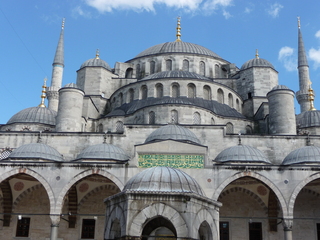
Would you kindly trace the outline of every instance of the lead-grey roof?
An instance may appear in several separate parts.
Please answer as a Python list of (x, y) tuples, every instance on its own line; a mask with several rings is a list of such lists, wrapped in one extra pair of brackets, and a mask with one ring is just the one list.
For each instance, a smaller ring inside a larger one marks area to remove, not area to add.
[(284, 165), (300, 164), (305, 163), (313, 163), (320, 164), (320, 148), (315, 146), (307, 146), (300, 148), (293, 151), (286, 156), (282, 163)]
[(12, 152), (5, 160), (44, 160), (62, 162), (63, 158), (61, 154), (55, 149), (45, 144), (39, 143), (29, 143), (31, 144), (26, 144), (19, 147)]
[(165, 78), (184, 78), (193, 79), (206, 80), (210, 80), (210, 79), (206, 77), (193, 72), (183, 71), (176, 70), (172, 71), (164, 71), (156, 73), (155, 73), (144, 78), (142, 80), (160, 79)]
[(299, 128), (316, 127), (320, 126), (320, 112), (319, 110), (315, 110), (313, 111), (307, 111), (302, 113), (298, 115), (297, 116), (296, 121), (297, 119), (297, 124)]
[(173, 124), (169, 124), (159, 128), (150, 134), (145, 141), (145, 143), (149, 143), (154, 141), (169, 140), (173, 140), (190, 142), (198, 144), (201, 144), (200, 141), (193, 132), (186, 128), (178, 125)]
[(55, 125), (55, 118), (57, 114), (56, 112), (47, 108), (43, 107), (32, 107), (20, 111), (10, 118), (7, 124), (20, 123), (38, 123), (51, 125)]
[(242, 65), (241, 70), (247, 69), (253, 67), (269, 67), (273, 69), (275, 69), (273, 65), (268, 61), (264, 59), (260, 58), (254, 58), (250, 60), (249, 60)]
[(174, 169), (169, 167), (154, 167), (145, 170), (139, 173), (130, 179), (124, 187), (124, 191), (129, 190), (133, 191), (150, 192), (168, 192), (189, 193), (193, 193), (204, 196), (204, 194), (199, 184), (190, 176), (184, 172), (178, 169)]
[(272, 90), (290, 90), (287, 86), (283, 85), (278, 85), (274, 87), (273, 86)]
[(212, 51), (202, 46), (196, 44), (185, 42), (168, 42), (160, 44), (151, 47), (145, 50), (138, 54), (135, 58), (136, 58), (153, 55), (169, 53), (181, 53), (196, 54), (214, 57), (215, 58), (220, 58), (221, 60), (221, 57)]
[(94, 58), (90, 59), (84, 62), (80, 67), (80, 69), (81, 69), (85, 67), (102, 67), (110, 71), (111, 71), (111, 69), (108, 63), (103, 60), (99, 58)]
[(62, 88), (74, 88), (78, 89), (80, 88), (76, 85), (78, 84), (73, 83), (69, 83), (67, 84)]
[(225, 104), (222, 104), (214, 100), (206, 100), (202, 98), (194, 98), (180, 97), (174, 98), (166, 96), (161, 98), (153, 98), (153, 97), (145, 99), (135, 100), (130, 103), (126, 103), (122, 105), (106, 115), (106, 117), (121, 116), (129, 115), (134, 113), (137, 111), (146, 107), (161, 105), (178, 105), (193, 106), (203, 108), (212, 112), (220, 116), (244, 119), (245, 118), (242, 114), (238, 112), (233, 108)]
[(126, 154), (124, 150), (118, 147), (111, 144), (103, 143), (104, 144), (99, 144), (91, 146), (90, 146), (85, 149), (77, 156), (76, 160), (109, 160), (124, 161), (128, 161), (130, 157)]
[(257, 149), (253, 147), (246, 145), (239, 144), (239, 145), (228, 148), (224, 150), (218, 154), (214, 161), (222, 163), (228, 162), (232, 162), (259, 163), (269, 163), (270, 165), (270, 162), (264, 154), (264, 153)]

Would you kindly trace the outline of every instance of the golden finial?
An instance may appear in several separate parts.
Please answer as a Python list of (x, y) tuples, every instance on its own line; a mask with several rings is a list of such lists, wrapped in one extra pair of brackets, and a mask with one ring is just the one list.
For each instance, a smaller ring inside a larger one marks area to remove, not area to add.
[(300, 17), (299, 16), (297, 17), (298, 23), (298, 27), (300, 30), (300, 25), (301, 27), (300, 22)]
[(41, 102), (39, 105), (39, 107), (46, 107), (44, 103), (46, 96), (46, 83), (47, 79), (45, 76), (44, 81), (44, 83), (42, 87)]
[(181, 42), (181, 31), (180, 33), (181, 29), (180, 21), (181, 17), (176, 18), (178, 19), (177, 22), (177, 29), (176, 27), (177, 31), (176, 38), (177, 36), (176, 41), (177, 42)]
[(64, 29), (65, 22), (65, 18), (63, 18), (62, 25), (62, 29)]
[(309, 111), (313, 111), (317, 109), (314, 107), (314, 101), (315, 95), (313, 90), (311, 86), (312, 83), (309, 79), (309, 88), (308, 93), (309, 91), (308, 96), (310, 104), (310, 108)]
[(94, 58), (99, 59), (99, 49), (97, 49), (96, 52), (96, 57)]
[(255, 55), (256, 59), (259, 59), (259, 56), (258, 49), (256, 49), (256, 54)]

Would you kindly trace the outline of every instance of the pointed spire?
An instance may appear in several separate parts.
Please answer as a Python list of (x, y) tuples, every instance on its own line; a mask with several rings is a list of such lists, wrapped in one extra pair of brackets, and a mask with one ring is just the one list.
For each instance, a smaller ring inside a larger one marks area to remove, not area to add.
[(60, 31), (60, 36), (58, 44), (55, 55), (53, 63), (53, 66), (58, 65), (64, 66), (64, 32), (65, 18), (63, 18), (61, 32)]
[(300, 17), (298, 17), (298, 68), (302, 66), (308, 66), (308, 62), (307, 60), (306, 53), (303, 40), (301, 31), (300, 27)]
[(99, 49), (96, 50), (96, 55), (95, 59), (99, 59)]
[(176, 35), (177, 39), (176, 37), (176, 42), (181, 42), (181, 31), (180, 33), (181, 29), (180, 21), (181, 17), (176, 18), (178, 19), (177, 22), (177, 29), (176, 27), (177, 31)]
[(259, 59), (259, 56), (258, 49), (256, 49), (256, 54), (255, 55), (256, 59)]
[(41, 107), (46, 107), (44, 101), (45, 103), (46, 93), (46, 84), (47, 78), (44, 78), (44, 83), (42, 87), (41, 102), (38, 106)]

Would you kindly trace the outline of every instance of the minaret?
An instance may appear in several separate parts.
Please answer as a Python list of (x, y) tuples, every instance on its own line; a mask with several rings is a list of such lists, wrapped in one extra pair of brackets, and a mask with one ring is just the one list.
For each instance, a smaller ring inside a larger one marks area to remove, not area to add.
[(58, 92), (61, 87), (63, 74), (64, 64), (64, 27), (65, 19), (63, 19), (61, 33), (60, 31), (60, 36), (53, 63), (51, 86), (47, 88), (48, 108), (52, 110), (57, 111), (58, 109), (59, 98), (59, 94)]
[(299, 90), (296, 94), (297, 100), (300, 105), (300, 109), (301, 113), (302, 113), (309, 110), (310, 106), (309, 95), (309, 67), (307, 59), (306, 52), (304, 47), (304, 43), (302, 38), (302, 34), (300, 28), (300, 19), (298, 16), (298, 63), (299, 83)]

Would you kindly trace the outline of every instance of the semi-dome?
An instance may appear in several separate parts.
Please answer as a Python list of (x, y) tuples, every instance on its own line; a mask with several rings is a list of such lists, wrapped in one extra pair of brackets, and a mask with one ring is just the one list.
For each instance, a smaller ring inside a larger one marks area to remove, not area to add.
[(169, 53), (185, 53), (190, 54), (203, 55), (221, 59), (221, 57), (212, 51), (202, 46), (196, 44), (185, 42), (178, 42), (174, 41), (176, 42), (168, 42), (156, 45), (149, 48), (145, 50), (138, 54), (135, 58), (145, 57), (146, 56), (162, 54)]
[(298, 115), (297, 116), (296, 120), (299, 128), (316, 127), (320, 126), (320, 112), (319, 110), (316, 110), (312, 111), (306, 111)]
[(164, 71), (152, 74), (140, 80), (162, 79), (165, 78), (182, 78), (195, 79), (204, 80), (208, 80), (210, 79), (206, 77), (193, 72), (185, 71), (174, 70), (172, 71)]
[(201, 144), (200, 141), (193, 132), (186, 128), (178, 125), (173, 124), (170, 124), (163, 126), (153, 132), (149, 135), (145, 141), (145, 143), (149, 143), (154, 141), (173, 140), (181, 141), (190, 142), (198, 144)]
[(249, 60), (243, 64), (240, 70), (249, 69), (247, 68), (256, 67), (269, 67), (273, 69), (275, 69), (273, 65), (268, 61), (264, 59), (260, 58), (256, 58)]
[(205, 196), (200, 186), (197, 181), (187, 174), (181, 170), (168, 167), (153, 167), (145, 170), (139, 173), (130, 179), (124, 187), (124, 191), (128, 190), (130, 191), (153, 192), (165, 192), (188, 193), (193, 193)]
[(315, 163), (319, 164), (320, 162), (320, 148), (315, 146), (306, 146), (301, 148), (300, 148), (293, 151), (286, 156), (282, 163), (284, 165), (298, 164), (307, 163)]
[(45, 144), (41, 143), (29, 143), (31, 144), (26, 144), (19, 147), (12, 152), (5, 160), (42, 160), (53, 161), (62, 162), (63, 158), (61, 154), (55, 149)]
[(58, 113), (54, 111), (44, 107), (32, 107), (20, 111), (10, 118), (7, 124), (20, 123), (38, 123), (42, 124), (55, 125), (56, 123), (55, 118), (57, 114)]
[(124, 150), (118, 147), (111, 144), (103, 143), (102, 144), (98, 144), (96, 145), (90, 146), (85, 149), (77, 156), (76, 160), (99, 160), (97, 161), (106, 160), (127, 161), (128, 161), (130, 157), (126, 154)]
[(102, 67), (110, 71), (111, 71), (111, 69), (108, 63), (98, 57), (96, 57), (91, 59), (90, 59), (84, 62), (80, 67), (80, 69), (84, 68), (85, 67)]
[(227, 162), (250, 163), (270, 163), (270, 162), (264, 154), (264, 153), (257, 149), (253, 147), (246, 145), (239, 144), (239, 145), (227, 148), (218, 154), (214, 161), (216, 162), (223, 163)]

